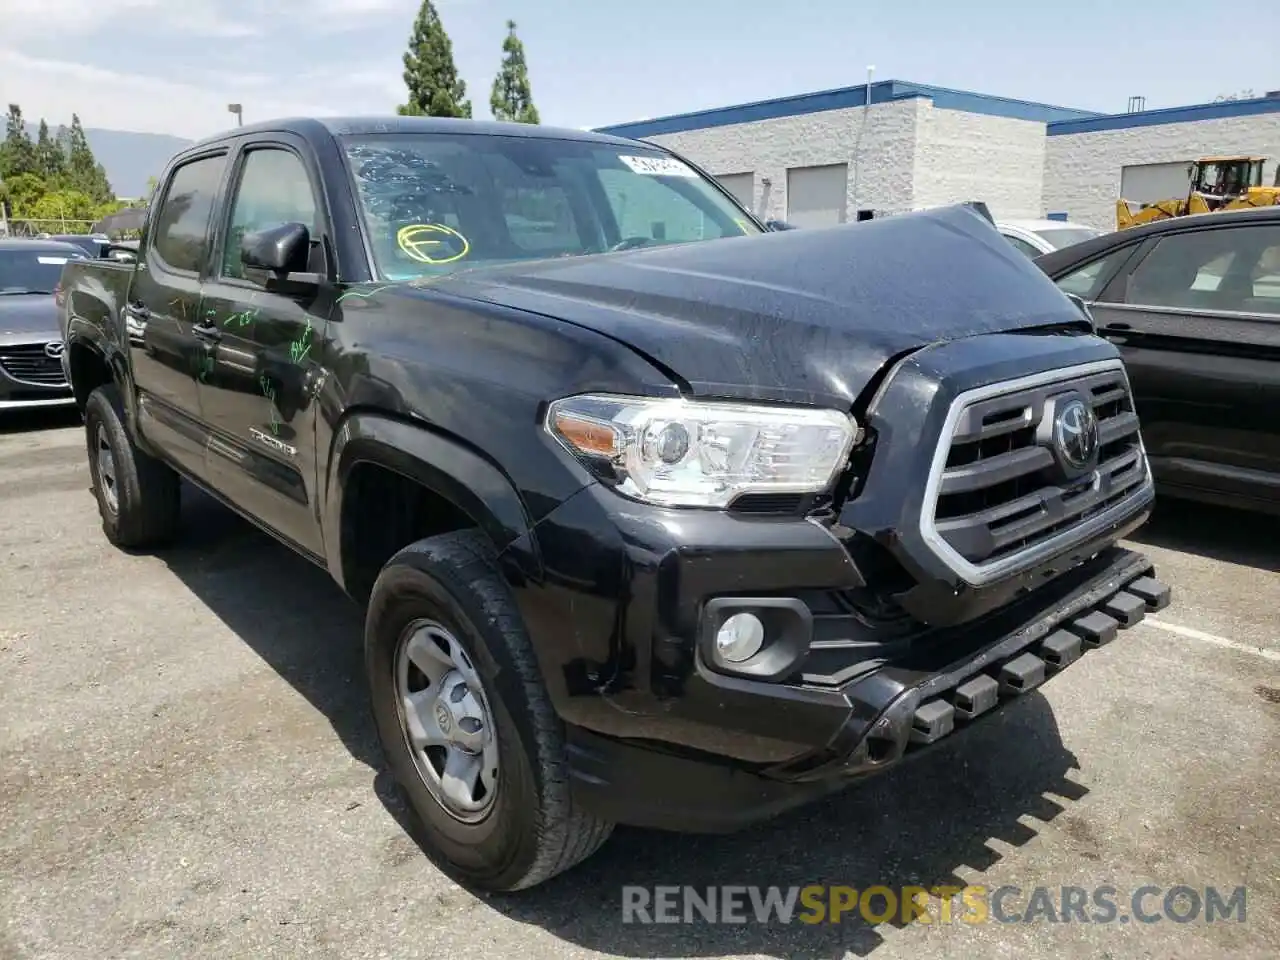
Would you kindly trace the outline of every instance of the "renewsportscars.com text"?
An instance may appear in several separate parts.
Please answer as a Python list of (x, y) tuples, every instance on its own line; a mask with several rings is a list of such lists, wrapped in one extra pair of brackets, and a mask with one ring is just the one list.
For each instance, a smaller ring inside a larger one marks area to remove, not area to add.
[(1123, 924), (1244, 922), (1246, 917), (1246, 887), (1143, 886), (1125, 894), (1112, 885), (1021, 888), (1017, 886), (866, 887), (809, 885), (786, 887), (730, 886), (708, 887), (676, 886), (622, 887), (623, 923), (823, 924), (862, 921), (872, 925), (899, 920), (905, 923), (1056, 923)]

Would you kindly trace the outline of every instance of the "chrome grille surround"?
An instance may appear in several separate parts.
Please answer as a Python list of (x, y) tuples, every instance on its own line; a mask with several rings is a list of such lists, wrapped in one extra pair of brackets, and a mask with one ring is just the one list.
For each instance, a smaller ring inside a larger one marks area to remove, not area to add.
[[(927, 479), (920, 520), (920, 534), (930, 549), (965, 582), (977, 587), (1019, 572), (1066, 551), (1130, 514), (1138, 502), (1150, 499), (1154, 490), (1127, 374), (1119, 358), (1048, 371), (960, 393), (950, 406)], [(1060, 465), (1048, 420), (1057, 402), (1072, 395), (1086, 401), (1098, 420), (1097, 462), (1075, 475)]]
[(23, 385), (65, 388), (68, 384), (62, 367), (61, 354), (52, 356), (46, 348), (57, 341), (42, 341), (35, 343), (21, 343), (0, 345), (0, 369), (15, 381)]

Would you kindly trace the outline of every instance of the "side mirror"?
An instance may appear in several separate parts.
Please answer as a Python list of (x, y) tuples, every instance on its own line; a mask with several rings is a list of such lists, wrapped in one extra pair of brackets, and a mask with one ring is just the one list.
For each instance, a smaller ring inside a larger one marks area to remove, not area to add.
[(267, 270), (277, 274), (287, 274), (307, 271), (310, 243), (309, 229), (302, 223), (292, 222), (282, 224), (244, 235), (240, 242), (241, 260), (246, 267)]
[(796, 227), (780, 219), (770, 219), (765, 221), (765, 225), (766, 229), (772, 232), (778, 232), (796, 229)]
[(137, 249), (133, 247), (121, 244), (109, 243), (104, 243), (100, 256), (103, 258), (118, 262), (136, 262), (137, 258)]

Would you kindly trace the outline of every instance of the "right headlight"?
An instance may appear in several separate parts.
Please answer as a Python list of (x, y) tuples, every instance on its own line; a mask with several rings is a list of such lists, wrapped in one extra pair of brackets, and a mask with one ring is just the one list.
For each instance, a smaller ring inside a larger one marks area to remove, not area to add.
[(557, 400), (547, 410), (546, 429), (574, 454), (611, 464), (620, 493), (641, 501), (670, 506), (723, 508), (746, 493), (817, 493), (827, 488), (844, 466), (860, 431), (855, 421), (844, 413), (828, 409), (599, 395), (584, 395)]

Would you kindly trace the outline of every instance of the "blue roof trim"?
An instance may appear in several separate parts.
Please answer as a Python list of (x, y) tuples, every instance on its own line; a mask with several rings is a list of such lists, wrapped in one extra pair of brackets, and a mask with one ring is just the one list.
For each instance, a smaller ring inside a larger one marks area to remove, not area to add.
[(1089, 119), (1066, 120), (1049, 124), (1047, 128), (1047, 136), (1057, 136), (1205, 120), (1280, 112), (1280, 97), (1265, 97), (1246, 100), (1230, 101), (1144, 111), (1126, 114), (1105, 115)]
[(899, 87), (927, 97), (933, 100), (935, 107), (978, 114), (1051, 123), (1056, 122), (1100, 117), (1105, 115), (1097, 112), (1064, 107), (1023, 100), (969, 92), (955, 89), (921, 84), (897, 82)]
[[(817, 92), (595, 128), (595, 132), (638, 138), (865, 106), (867, 102), (867, 88), (864, 84)], [(1094, 112), (895, 80), (888, 80), (871, 84), (870, 104), (875, 104), (919, 97), (930, 98), (938, 108), (1050, 123), (1056, 121), (1105, 116)]]

